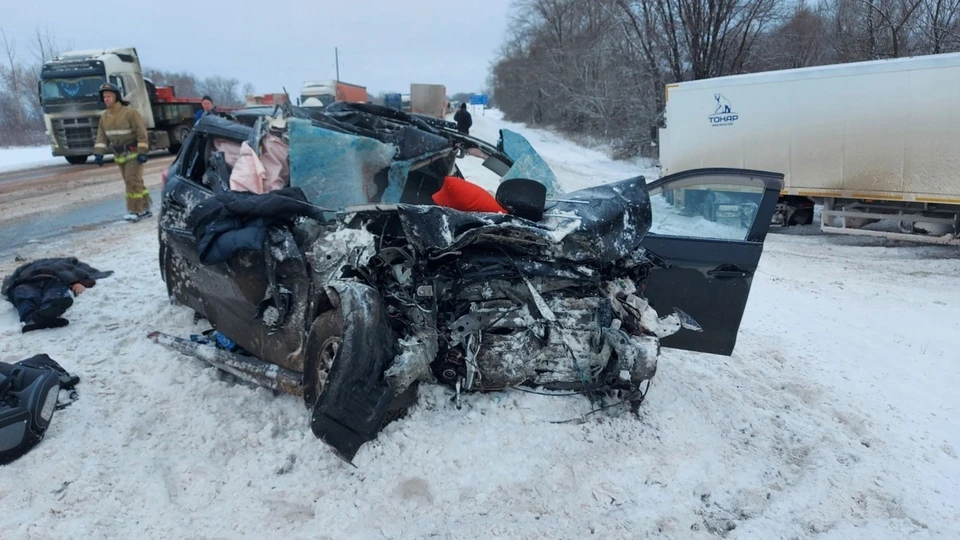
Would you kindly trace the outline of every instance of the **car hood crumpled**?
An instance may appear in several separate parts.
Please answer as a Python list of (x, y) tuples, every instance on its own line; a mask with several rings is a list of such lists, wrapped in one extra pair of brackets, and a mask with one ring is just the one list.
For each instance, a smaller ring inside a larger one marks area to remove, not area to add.
[(411, 244), (425, 252), (454, 251), (475, 242), (510, 243), (513, 248), (534, 253), (543, 253), (545, 249), (566, 260), (612, 262), (624, 258), (638, 249), (651, 224), (650, 201), (643, 176), (565, 194), (565, 199), (548, 209), (543, 222), (535, 222), (505, 214), (468, 213), (437, 206), (397, 205), (400, 221)]

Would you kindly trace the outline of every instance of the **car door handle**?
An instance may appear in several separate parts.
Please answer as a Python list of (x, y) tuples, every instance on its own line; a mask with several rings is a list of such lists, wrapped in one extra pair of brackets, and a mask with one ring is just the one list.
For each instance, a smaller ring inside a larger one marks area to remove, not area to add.
[(719, 279), (748, 278), (752, 276), (753, 272), (742, 270), (736, 267), (722, 267), (707, 272), (707, 276)]

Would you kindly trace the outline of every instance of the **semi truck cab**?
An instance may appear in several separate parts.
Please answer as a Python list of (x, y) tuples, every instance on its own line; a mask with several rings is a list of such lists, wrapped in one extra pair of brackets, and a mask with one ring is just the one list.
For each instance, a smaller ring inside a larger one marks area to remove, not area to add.
[(105, 108), (99, 97), (99, 87), (108, 81), (121, 89), (122, 99), (140, 113), (146, 125), (151, 149), (167, 149), (176, 154), (192, 127), (194, 113), (200, 107), (198, 99), (174, 99), (172, 89), (164, 89), (166, 99), (160, 98), (154, 84), (142, 76), (142, 71), (135, 47), (68, 52), (42, 65), (38, 89), (47, 133), (54, 156), (64, 156), (71, 164), (82, 164), (93, 154), (100, 114)]

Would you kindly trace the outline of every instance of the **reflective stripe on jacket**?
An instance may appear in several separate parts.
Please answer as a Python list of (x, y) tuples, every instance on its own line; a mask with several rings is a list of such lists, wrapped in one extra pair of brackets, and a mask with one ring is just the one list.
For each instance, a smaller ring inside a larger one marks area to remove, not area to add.
[(136, 149), (137, 153), (149, 151), (149, 143), (145, 123), (137, 110), (116, 102), (105, 111), (101, 113), (95, 147), (95, 152), (101, 154), (110, 152), (116, 154), (123, 153), (123, 150), (131, 150)]

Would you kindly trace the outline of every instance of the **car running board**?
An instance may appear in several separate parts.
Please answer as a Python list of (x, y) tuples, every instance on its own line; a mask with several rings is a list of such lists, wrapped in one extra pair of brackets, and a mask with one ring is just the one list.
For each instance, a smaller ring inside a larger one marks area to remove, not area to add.
[(155, 331), (146, 336), (151, 340), (169, 349), (201, 360), (210, 365), (227, 372), (245, 381), (278, 391), (298, 396), (302, 396), (301, 374), (261, 360), (253, 356), (242, 355), (217, 348), (215, 345), (199, 343), (164, 333)]

